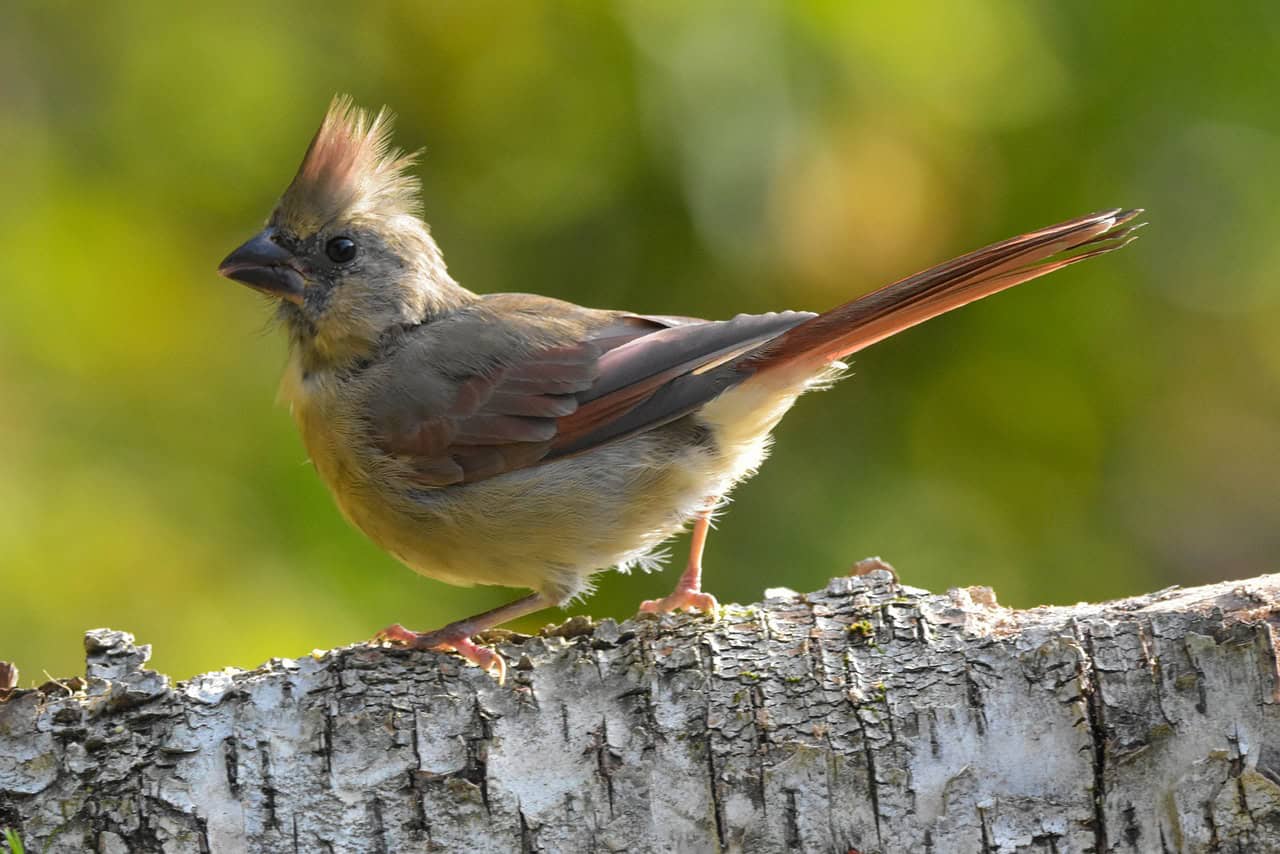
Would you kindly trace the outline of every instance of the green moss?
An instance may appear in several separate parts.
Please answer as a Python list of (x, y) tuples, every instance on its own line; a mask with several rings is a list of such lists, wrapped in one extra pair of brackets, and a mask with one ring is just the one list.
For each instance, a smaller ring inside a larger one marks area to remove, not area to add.
[(848, 634), (852, 638), (865, 640), (875, 636), (875, 629), (870, 620), (865, 619), (860, 621), (853, 623), (848, 627)]

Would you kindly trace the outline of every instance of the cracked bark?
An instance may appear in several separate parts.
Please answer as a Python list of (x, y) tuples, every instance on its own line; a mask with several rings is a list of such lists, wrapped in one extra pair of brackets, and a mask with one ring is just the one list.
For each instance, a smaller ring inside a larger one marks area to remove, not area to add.
[(208, 673), (177, 685), (143, 667), (150, 650), (122, 632), (89, 632), (86, 678), (11, 693), (0, 704), (0, 826), (16, 829), (32, 851), (520, 851), (1147, 852), (1280, 850), (1280, 677), (1277, 673), (1280, 575), (1072, 608), (1003, 609), (983, 587), (932, 595), (877, 574), (836, 580), (818, 594), (777, 591), (760, 606), (727, 608), (719, 620), (679, 616), (592, 625), (581, 617), (539, 637), (504, 636), (499, 646), (513, 666), (506, 686), (449, 655), (355, 646), (243, 671)]

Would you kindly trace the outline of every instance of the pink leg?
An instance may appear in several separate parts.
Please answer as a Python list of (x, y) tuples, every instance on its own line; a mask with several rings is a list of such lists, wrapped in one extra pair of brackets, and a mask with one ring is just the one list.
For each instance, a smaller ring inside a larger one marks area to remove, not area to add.
[(500, 607), (448, 625), (436, 631), (422, 633), (410, 631), (399, 624), (394, 624), (377, 633), (373, 639), (374, 643), (389, 643), (419, 649), (454, 651), (468, 661), (486, 670), (495, 670), (500, 684), (505, 680), (506, 665), (501, 656), (492, 650), (475, 644), (470, 638), (475, 635), (521, 616), (555, 604), (541, 594), (535, 593)]
[(640, 606), (641, 612), (667, 612), (688, 608), (714, 614), (719, 605), (714, 596), (701, 591), (702, 556), (708, 534), (714, 501), (698, 515), (692, 533), (691, 549), (687, 566), (670, 595), (658, 600), (646, 600)]

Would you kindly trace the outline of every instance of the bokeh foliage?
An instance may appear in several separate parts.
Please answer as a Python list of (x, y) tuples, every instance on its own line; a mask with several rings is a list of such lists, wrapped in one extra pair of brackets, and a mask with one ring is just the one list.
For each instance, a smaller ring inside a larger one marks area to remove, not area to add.
[[(754, 601), (768, 585), (812, 590), (862, 556), (878, 552), (921, 587), (989, 583), (1008, 604), (1062, 603), (1275, 569), (1280, 536), (1280, 112), (1274, 107), (1280, 5), (1026, 3), (871, 4), (836, 2), (457, 2), (212, 4), (32, 2), (8, 3), (0, 38), (0, 236), (0, 654), (33, 678), (79, 671), (79, 632), (99, 624), (129, 629), (158, 647), (157, 665), (179, 675), (354, 641), (395, 620), (423, 629), (499, 603), (513, 591), (452, 588), (412, 575), (345, 526), (306, 461), (287, 414), (271, 403), (284, 348), (259, 297), (213, 275), (217, 261), (265, 218), (334, 91), (396, 109), (401, 143), (424, 147), (425, 209), (457, 279), (479, 291), (530, 290), (600, 306), (714, 317), (786, 307), (822, 308), (972, 247), (1103, 206), (1145, 205), (1152, 225), (1135, 246), (916, 329), (858, 356), (853, 379), (798, 404), (761, 475), (741, 490), (708, 548), (708, 588), (725, 600)], [(600, 593), (574, 610), (620, 618), (673, 582), (665, 576), (600, 576)]]

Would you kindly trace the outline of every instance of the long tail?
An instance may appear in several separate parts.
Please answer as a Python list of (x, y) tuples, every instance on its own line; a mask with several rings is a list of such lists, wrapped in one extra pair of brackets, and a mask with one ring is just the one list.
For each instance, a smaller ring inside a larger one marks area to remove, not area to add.
[(818, 367), (851, 354), (917, 324), (974, 301), (1089, 258), (1121, 248), (1133, 240), (1140, 225), (1126, 225), (1143, 211), (1116, 209), (1081, 217), (982, 248), (867, 294), (798, 325), (739, 363), (741, 368), (758, 371), (803, 362)]

